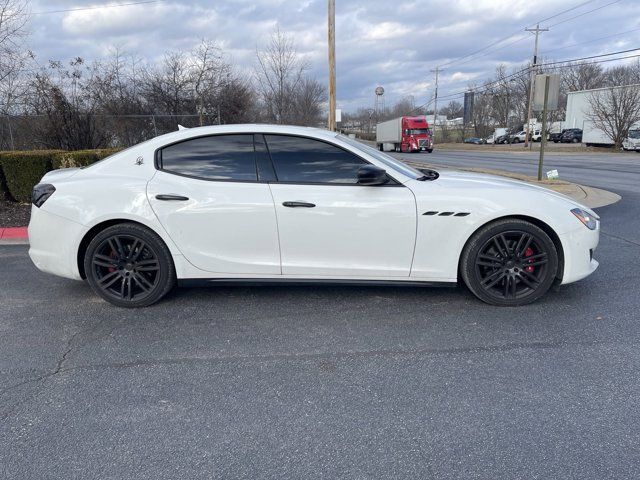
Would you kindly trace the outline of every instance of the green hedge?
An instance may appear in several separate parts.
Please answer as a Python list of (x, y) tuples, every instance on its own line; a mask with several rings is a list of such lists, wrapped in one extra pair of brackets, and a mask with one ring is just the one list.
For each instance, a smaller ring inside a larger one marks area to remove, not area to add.
[(67, 152), (58, 150), (12, 151), (0, 152), (0, 196), (19, 202), (30, 202), (32, 189), (46, 173), (54, 169), (87, 166), (116, 152), (120, 149), (99, 149)]

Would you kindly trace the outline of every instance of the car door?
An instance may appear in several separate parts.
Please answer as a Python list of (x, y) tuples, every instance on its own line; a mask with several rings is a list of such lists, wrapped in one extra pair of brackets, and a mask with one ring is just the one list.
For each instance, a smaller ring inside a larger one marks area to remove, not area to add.
[(415, 243), (416, 227), (416, 210), (415, 197), (409, 188), (394, 180), (383, 186), (365, 186), (357, 184), (357, 170), (368, 162), (351, 152), (332, 144), (311, 138), (282, 135), (265, 135), (278, 182), (270, 182), (276, 210), (281, 251), (282, 273), (286, 275), (345, 277), (409, 277)]
[[(198, 268), (219, 274), (280, 274), (280, 257), (274, 204), (268, 184), (264, 181), (258, 181), (258, 169), (262, 169), (264, 157), (255, 153), (253, 134), (235, 134), (231, 135), (216, 135), (189, 139), (160, 148), (155, 156), (158, 170), (147, 186), (147, 197), (160, 222), (188, 261)], [(267, 167), (273, 169), (269, 160)]]

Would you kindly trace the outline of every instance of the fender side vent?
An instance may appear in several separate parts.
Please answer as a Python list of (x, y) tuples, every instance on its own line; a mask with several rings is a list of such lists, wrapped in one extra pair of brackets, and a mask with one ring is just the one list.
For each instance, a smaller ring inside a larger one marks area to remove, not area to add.
[(453, 216), (460, 217), (464, 217), (470, 215), (470, 212), (459, 212), (461, 213), (457, 213)]
[(430, 216), (438, 214), (438, 212), (436, 211), (429, 211), (422, 214), (425, 215)]
[(441, 216), (450, 216), (454, 214), (454, 212), (442, 212), (438, 215)]

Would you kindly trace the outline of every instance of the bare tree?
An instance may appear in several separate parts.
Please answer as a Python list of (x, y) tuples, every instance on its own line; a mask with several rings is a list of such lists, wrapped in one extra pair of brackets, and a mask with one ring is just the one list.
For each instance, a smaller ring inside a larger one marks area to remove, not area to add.
[(268, 43), (264, 49), (256, 51), (257, 64), (255, 68), (255, 76), (265, 109), (267, 120), (282, 124), (291, 122), (293, 115), (293, 95), (303, 80), (305, 71), (309, 68), (307, 62), (298, 55), (293, 39), (276, 28), (272, 34)]
[(0, 0), (0, 82), (2, 82), (7, 75), (11, 74), (20, 63), (23, 57), (23, 49), (21, 43), (22, 39), (28, 34), (26, 27), (28, 19), (28, 4), (26, 0)]
[(605, 85), (605, 77), (603, 69), (601, 65), (597, 64), (581, 62), (571, 63), (564, 66), (562, 70), (562, 85), (566, 91), (577, 91), (599, 88)]
[(614, 142), (615, 148), (620, 148), (631, 127), (640, 121), (640, 85), (627, 85), (623, 86), (611, 87), (593, 92), (589, 97), (590, 110), (585, 117), (593, 123), (595, 127), (601, 130)]
[(36, 74), (31, 83), (30, 88), (33, 92), (29, 107), (32, 113), (45, 117), (46, 121), (41, 124), (37, 124), (31, 133), (41, 147), (75, 150), (104, 147), (109, 145), (110, 136), (98, 116), (100, 103), (90, 89), (98, 67), (97, 63), (92, 67), (86, 67), (83, 59), (78, 57), (69, 63), (69, 69), (60, 62), (50, 62), (50, 66)]
[(440, 109), (440, 114), (445, 115), (450, 119), (458, 118), (463, 116), (463, 106), (459, 101), (451, 100), (447, 105)]
[(292, 123), (303, 125), (315, 125), (322, 121), (322, 111), (321, 106), (326, 97), (326, 88), (316, 80), (305, 76), (298, 85), (296, 89), (293, 93), (293, 113)]
[(227, 79), (230, 72), (230, 65), (225, 62), (222, 50), (216, 43), (209, 40), (202, 40), (200, 44), (192, 53), (192, 60), (190, 66), (191, 82), (192, 82), (195, 101), (198, 112), (200, 126), (204, 125), (204, 117), (207, 109), (219, 108), (219, 105), (212, 105), (219, 96), (220, 89)]

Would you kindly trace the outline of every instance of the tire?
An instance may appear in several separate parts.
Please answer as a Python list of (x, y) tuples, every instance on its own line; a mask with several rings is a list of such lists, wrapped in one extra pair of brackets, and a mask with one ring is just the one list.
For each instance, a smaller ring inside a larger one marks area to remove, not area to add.
[(432, 153), (433, 151), (433, 149), (427, 149), (426, 152), (428, 153)]
[(517, 137), (513, 139), (512, 142), (513, 143), (519, 143), (519, 139)]
[(463, 280), (473, 294), (485, 303), (500, 306), (518, 306), (532, 303), (545, 294), (554, 283), (558, 269), (558, 254), (554, 243), (544, 231), (532, 223), (517, 219), (504, 219), (488, 224), (476, 232), (467, 243), (461, 256), (460, 271)]
[(92, 239), (87, 248), (84, 259), (84, 268), (88, 282), (94, 292), (110, 303), (120, 307), (134, 308), (152, 305), (165, 296), (174, 287), (176, 280), (176, 273), (171, 254), (164, 242), (156, 233), (145, 227), (131, 223), (122, 223), (111, 226), (100, 232)]
[(401, 151), (401, 146), (399, 144), (395, 144), (394, 148), (395, 152), (400, 153)]
[(559, 140), (554, 139), (553, 142), (555, 143), (559, 143)]
[(378, 145), (379, 151), (384, 151), (384, 147), (383, 144), (380, 144)]
[(579, 140), (577, 138), (573, 138), (572, 141), (572, 143), (579, 143)]

